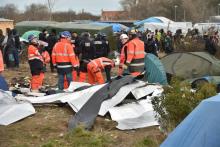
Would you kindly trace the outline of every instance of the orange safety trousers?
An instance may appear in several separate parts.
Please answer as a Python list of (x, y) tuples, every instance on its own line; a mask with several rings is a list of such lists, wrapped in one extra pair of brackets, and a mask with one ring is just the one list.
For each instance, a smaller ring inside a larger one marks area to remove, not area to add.
[(90, 65), (87, 66), (88, 76), (88, 83), (92, 84), (96, 84), (96, 82), (99, 84), (104, 84), (105, 83), (104, 78), (100, 69), (97, 69), (97, 67), (94, 67), (94, 66), (90, 64)]
[(86, 82), (87, 77), (87, 73), (85, 72), (80, 72), (79, 78), (79, 82)]
[(43, 84), (44, 74), (45, 73), (41, 72), (40, 75), (33, 75), (31, 81), (31, 89), (33, 90), (37, 90), (42, 87)]

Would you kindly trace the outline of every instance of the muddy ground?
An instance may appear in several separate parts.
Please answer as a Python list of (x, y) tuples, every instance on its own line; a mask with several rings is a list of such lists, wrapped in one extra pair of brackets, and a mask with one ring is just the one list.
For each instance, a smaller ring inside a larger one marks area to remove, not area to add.
[[(75, 113), (68, 106), (64, 106), (60, 107), (55, 105), (40, 105), (35, 106), (36, 114), (8, 126), (0, 126), (0, 147), (25, 146), (29, 147), (34, 147), (41, 146), (45, 144), (52, 139), (58, 140), (62, 138), (67, 132), (67, 126), (69, 118)], [(108, 134), (111, 138), (114, 143), (106, 146), (130, 147), (137, 146), (152, 146), (146, 144), (146, 138), (150, 138), (154, 142), (154, 146), (159, 146), (163, 139), (164, 139), (164, 135), (159, 131), (158, 127), (152, 127), (134, 130), (126, 131), (121, 131), (115, 128), (117, 124), (109, 119), (109, 115), (105, 117), (97, 117), (94, 127), (91, 132), (95, 134), (95, 133), (104, 134)], [(9, 69), (4, 71), (3, 75), (10, 84), (12, 78), (17, 77), (21, 77), (30, 76), (29, 68), (27, 63), (23, 63), (19, 69)], [(45, 84), (56, 85), (57, 81), (57, 77), (55, 73), (48, 71), (45, 77)]]

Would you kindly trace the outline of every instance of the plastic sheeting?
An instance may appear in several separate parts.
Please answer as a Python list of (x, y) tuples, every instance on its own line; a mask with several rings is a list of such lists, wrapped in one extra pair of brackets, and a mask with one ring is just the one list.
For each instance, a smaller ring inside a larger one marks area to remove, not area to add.
[(100, 109), (102, 102), (116, 95), (120, 88), (128, 84), (132, 84), (130, 83), (134, 82), (134, 77), (130, 75), (126, 75), (128, 76), (120, 77), (113, 78), (112, 81), (101, 88), (94, 94), (91, 97), (83, 106), (75, 115), (74, 118), (73, 116), (69, 122), (68, 128), (71, 129), (73, 129), (77, 127), (78, 126), (83, 124), (87, 129), (91, 129), (91, 128)]
[(220, 96), (218, 93), (218, 95), (202, 101), (176, 128), (161, 145), (160, 147), (219, 147), (220, 145), (220, 119), (219, 114), (220, 100)]
[(159, 93), (162, 93), (163, 92), (163, 88), (159, 85), (145, 84), (144, 86), (137, 88), (131, 91), (133, 95), (137, 100), (142, 98), (148, 95), (155, 93), (155, 91), (159, 91)]
[(145, 85), (145, 82), (139, 81), (125, 86), (124, 86), (121, 88), (120, 89), (116, 95), (110, 99), (103, 102), (100, 109), (99, 114), (99, 115), (104, 116), (109, 110), (111, 108), (122, 102), (131, 91), (136, 88), (141, 86)]
[(140, 128), (151, 126), (159, 125), (156, 119), (155, 118), (155, 113), (153, 109), (152, 105), (150, 101), (145, 99), (146, 100), (142, 100), (136, 103), (134, 103), (123, 105), (119, 107), (115, 107), (110, 109), (109, 111), (112, 119), (113, 120), (118, 122), (118, 124), (117, 128), (121, 130), (135, 129)]
[(35, 113), (35, 110), (31, 104), (26, 102), (18, 102), (10, 95), (4, 91), (0, 90), (0, 125), (8, 125), (15, 122), (20, 120), (31, 115)]
[[(158, 96), (164, 91), (160, 85), (153, 84), (149, 84), (145, 82), (141, 81), (138, 81), (131, 83), (120, 88), (116, 95), (110, 99), (103, 101), (99, 110), (99, 115), (103, 116), (111, 110), (110, 114), (111, 114), (114, 120), (118, 122), (117, 128), (124, 130), (150, 126), (157, 125), (154, 118), (154, 114), (151, 110), (152, 106), (150, 103), (145, 103), (146, 96), (152, 95), (153, 96)], [(83, 90), (69, 93), (61, 93), (47, 96), (37, 97), (23, 97), (18, 98), (21, 99), (26, 100), (32, 103), (53, 103), (55, 102), (68, 103), (73, 110), (73, 111), (77, 112), (89, 101), (92, 96), (106, 84), (101, 85), (96, 85)], [(142, 101), (137, 103), (129, 104), (118, 107), (116, 106), (123, 101), (127, 97), (129, 93), (133, 94), (135, 98), (134, 101), (138, 100), (143, 97), (143, 104)], [(75, 82), (70, 85), (69, 90), (73, 91), (79, 88), (88, 85), (85, 83)], [(113, 115), (117, 113), (119, 115)], [(126, 119), (124, 117), (126, 113)]]

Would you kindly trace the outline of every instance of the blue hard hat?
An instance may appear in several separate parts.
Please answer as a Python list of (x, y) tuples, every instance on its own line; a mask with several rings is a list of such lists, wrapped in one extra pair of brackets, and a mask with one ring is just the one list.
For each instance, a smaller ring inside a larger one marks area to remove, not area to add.
[(28, 37), (28, 41), (30, 42), (35, 38), (37, 38), (34, 34), (30, 34)]
[(63, 31), (65, 32), (61, 32), (61, 37), (68, 38), (72, 37), (71, 36), (71, 33), (68, 31)]

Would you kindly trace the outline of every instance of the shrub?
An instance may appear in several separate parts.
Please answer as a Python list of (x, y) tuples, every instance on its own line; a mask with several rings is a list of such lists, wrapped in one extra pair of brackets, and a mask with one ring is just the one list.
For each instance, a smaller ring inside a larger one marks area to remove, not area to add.
[(160, 97), (156, 97), (152, 99), (152, 102), (154, 109), (157, 113), (156, 117), (159, 121), (161, 127), (165, 133), (169, 132), (174, 128), (192, 111), (202, 100), (210, 97), (216, 95), (216, 86), (212, 84), (208, 83), (203, 84), (205, 85), (200, 85), (200, 86), (196, 91), (192, 92), (191, 88), (190, 83), (183, 82), (177, 78), (173, 78), (171, 81), (171, 86), (167, 87), (164, 88), (164, 95)]

